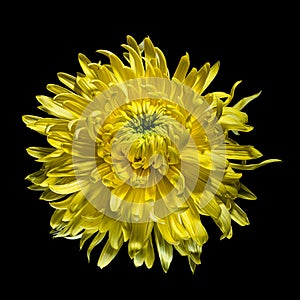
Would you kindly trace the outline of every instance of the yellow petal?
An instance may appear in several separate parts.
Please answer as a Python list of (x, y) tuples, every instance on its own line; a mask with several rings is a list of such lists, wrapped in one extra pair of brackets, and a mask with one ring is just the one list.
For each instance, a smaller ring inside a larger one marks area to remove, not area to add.
[(240, 184), (240, 187), (238, 191), (238, 195), (236, 195), (240, 198), (250, 200), (255, 200), (257, 199), (256, 195), (243, 184)]
[(67, 209), (70, 205), (74, 197), (73, 195), (72, 195), (67, 198), (63, 200), (59, 201), (54, 201), (49, 203), (51, 207), (52, 207), (58, 210), (67, 210)]
[(229, 159), (245, 160), (254, 159), (258, 158), (262, 156), (262, 153), (255, 148), (254, 146), (248, 145), (237, 145), (229, 144), (227, 145), (226, 146), (226, 154)]
[(189, 233), (186, 229), (181, 222), (181, 220), (178, 214), (171, 214), (165, 218), (167, 225), (168, 223), (169, 229), (174, 240), (178, 241), (187, 239), (190, 237)]
[(233, 201), (230, 211), (231, 218), (241, 226), (250, 225), (249, 220), (246, 213), (234, 202)]
[(96, 76), (95, 72), (91, 69), (90, 70), (89, 65), (91, 62), (84, 54), (80, 53), (78, 55), (78, 59), (81, 67), (83, 71), (88, 77), (92, 78), (96, 78)]
[(106, 266), (114, 259), (117, 254), (119, 250), (120, 249), (115, 249), (111, 246), (109, 241), (108, 240), (103, 248), (99, 258), (97, 264), (100, 268), (104, 268)]
[(167, 272), (170, 266), (170, 264), (173, 258), (173, 248), (171, 244), (167, 243), (161, 234), (159, 228), (158, 230), (157, 226), (154, 226), (154, 233), (157, 249), (161, 264), (164, 271), (165, 272)]
[(228, 97), (224, 103), (224, 106), (227, 106), (232, 100), (234, 96), (235, 91), (236, 87), (242, 82), (241, 80), (236, 82), (235, 83), (232, 87), (230, 92), (230, 96)]
[(242, 99), (237, 103), (233, 106), (234, 108), (238, 110), (242, 110), (246, 105), (254, 99), (258, 97), (261, 93), (261, 91), (251, 96), (247, 97), (246, 97)]
[(143, 42), (144, 48), (144, 53), (147, 64), (147, 68), (150, 65), (154, 67), (158, 66), (157, 65), (157, 63), (156, 52), (153, 44), (149, 37), (146, 37)]
[(50, 185), (49, 188), (54, 192), (60, 194), (70, 194), (76, 192), (77, 192), (81, 189), (81, 185), (79, 181), (75, 179), (75, 180), (72, 181), (65, 184), (57, 185)]
[(82, 235), (80, 241), (80, 249), (82, 249), (86, 241), (92, 237), (95, 233), (97, 231), (93, 230), (85, 230)]
[(210, 63), (207, 63), (203, 65), (197, 73), (197, 79), (195, 83), (192, 88), (197, 93), (201, 95), (204, 90), (205, 83), (207, 79), (209, 73), (210, 67)]
[[(55, 193), (48, 188), (47, 189), (43, 191), (43, 192), (39, 198), (39, 199), (47, 201), (51, 201), (58, 200), (64, 197), (64, 195)], [(50, 205), (52, 206), (51, 202)]]
[(223, 233), (221, 237), (221, 239), (225, 238), (231, 238), (232, 236), (232, 230), (231, 221), (231, 217), (229, 212), (224, 204), (220, 203), (219, 206), (221, 209), (221, 213), (218, 219), (215, 219), (213, 218), (214, 221), (218, 226)]
[(57, 227), (60, 225), (61, 225), (63, 216), (65, 212), (64, 210), (55, 210), (51, 217), (50, 222), (50, 226), (55, 229)]
[(49, 113), (53, 115), (61, 118), (72, 119), (74, 118), (74, 115), (69, 111), (65, 109), (53, 102), (53, 99), (47, 96), (45, 96), (41, 95), (36, 97), (37, 99), (48, 112)]
[(192, 68), (191, 70), (186, 77), (183, 82), (186, 85), (190, 87), (192, 87), (195, 83), (197, 79), (197, 73), (198, 73), (196, 68)]
[[(89, 262), (90, 260), (90, 256), (91, 252), (94, 248), (96, 246), (103, 240), (106, 234), (107, 233), (98, 232), (97, 233), (94, 237), (87, 250), (87, 257)], [(109, 243), (109, 241), (106, 242)]]
[(57, 72), (58, 79), (69, 88), (74, 91), (75, 91), (76, 83), (76, 77), (73, 76), (63, 72), (59, 72), (58, 74)]
[(216, 76), (219, 70), (220, 64), (220, 63), (218, 60), (212, 67), (211, 65), (209, 72), (202, 89), (202, 94), (205, 90), (213, 80)]
[(122, 47), (124, 47), (129, 52), (129, 56), (131, 67), (135, 72), (135, 76), (138, 77), (142, 77), (144, 74), (144, 68), (141, 56), (139, 52), (135, 52), (137, 51), (131, 47), (127, 45), (123, 44)]
[(205, 243), (208, 239), (208, 235), (205, 228), (201, 222), (200, 220), (200, 216), (195, 214), (195, 212), (193, 213), (191, 209), (190, 209), (185, 212), (181, 214), (181, 217), (183, 224), (189, 233), (189, 234), (193, 240), (195, 240), (198, 245), (201, 245)]
[(47, 176), (52, 177), (66, 177), (75, 176), (75, 173), (73, 165), (68, 165), (64, 166), (59, 166), (52, 169), (47, 172)]
[(152, 240), (151, 235), (145, 248), (146, 255), (145, 260), (146, 267), (148, 268), (148, 269), (152, 267), (154, 263), (155, 257), (155, 255)]
[(128, 243), (128, 253), (131, 258), (133, 258), (146, 244), (149, 238), (152, 231), (153, 225), (152, 221), (151, 223), (133, 223), (131, 227), (131, 232)]
[(190, 65), (190, 62), (188, 53), (185, 54), (187, 55), (182, 56), (176, 69), (172, 79), (175, 79), (179, 81), (180, 82), (184, 82), (184, 80), (185, 78)]
[(254, 170), (258, 168), (268, 164), (270, 163), (277, 162), (281, 162), (281, 160), (279, 159), (268, 159), (259, 163), (253, 164), (243, 164), (231, 163), (230, 161), (230, 166), (235, 169), (244, 170)]
[(53, 148), (43, 147), (28, 147), (26, 150), (29, 155), (32, 155), (30, 156), (40, 159), (38, 158), (42, 158), (53, 152), (54, 150)]
[(138, 44), (134, 38), (132, 36), (128, 35), (126, 37), (127, 44), (132, 48), (136, 51), (134, 52), (140, 53), (140, 49)]
[(169, 71), (167, 65), (166, 59), (163, 53), (159, 48), (155, 47), (155, 50), (157, 54), (157, 56), (159, 68), (160, 69), (162, 74), (167, 78), (169, 78)]
[(111, 227), (109, 231), (109, 237), (110, 245), (115, 249), (119, 249), (121, 244), (123, 243), (123, 233), (121, 229), (122, 224), (121, 223), (116, 221)]
[(46, 89), (55, 94), (68, 93), (75, 95), (74, 93), (70, 93), (72, 92), (66, 88), (60, 86), (56, 84), (47, 84)]

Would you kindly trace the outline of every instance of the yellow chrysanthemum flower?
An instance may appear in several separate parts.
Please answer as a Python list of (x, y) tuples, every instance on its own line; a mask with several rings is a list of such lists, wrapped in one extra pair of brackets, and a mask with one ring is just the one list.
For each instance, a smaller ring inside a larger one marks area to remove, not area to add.
[(127, 243), (129, 257), (137, 267), (145, 264), (150, 269), (154, 263), (156, 247), (163, 270), (167, 273), (175, 250), (187, 257), (192, 273), (200, 262), (201, 251), (209, 236), (201, 219), (210, 217), (222, 231), (221, 238), (230, 238), (232, 234), (232, 220), (242, 226), (249, 224), (247, 216), (237, 203), (236, 198), (253, 200), (257, 198), (240, 180), (243, 170), (252, 170), (278, 160), (270, 159), (255, 163), (247, 163), (263, 156), (254, 146), (238, 144), (231, 135), (252, 130), (243, 108), (261, 93), (246, 97), (229, 106), (240, 81), (236, 82), (229, 93), (221, 92), (203, 93), (219, 71), (219, 61), (212, 66), (208, 62), (199, 69), (190, 68), (189, 54), (182, 56), (172, 77), (163, 53), (147, 36), (139, 45), (132, 36), (127, 36), (127, 43), (123, 45), (126, 63), (110, 51), (99, 50), (108, 63), (93, 63), (84, 54), (79, 54), (79, 62), (83, 71), (75, 77), (65, 73), (58, 73), (58, 78), (64, 86), (49, 84), (47, 88), (54, 96), (37, 95), (41, 110), (47, 113), (46, 117), (23, 115), (25, 125), (46, 137), (49, 147), (28, 147), (27, 152), (42, 164), (40, 170), (26, 177), (33, 184), (28, 188), (42, 192), (40, 198), (48, 202), (55, 209), (50, 221), (53, 237), (80, 238), (80, 250), (88, 240), (87, 250), (88, 259), (93, 248), (102, 242), (103, 246), (97, 264), (101, 269), (110, 263), (123, 245)]

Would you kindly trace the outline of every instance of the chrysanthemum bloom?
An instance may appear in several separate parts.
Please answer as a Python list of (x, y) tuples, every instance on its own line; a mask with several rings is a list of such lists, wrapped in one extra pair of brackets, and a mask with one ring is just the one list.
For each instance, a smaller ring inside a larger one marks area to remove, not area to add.
[(270, 159), (256, 162), (263, 154), (251, 145), (240, 145), (232, 138), (240, 132), (248, 132), (254, 128), (248, 124), (247, 114), (243, 110), (248, 103), (258, 97), (259, 93), (232, 102), (235, 90), (240, 81), (235, 83), (229, 92), (204, 92), (219, 71), (219, 61), (212, 66), (208, 62), (199, 69), (190, 68), (189, 54), (182, 56), (174, 73), (170, 75), (164, 53), (147, 37), (139, 44), (131, 36), (127, 36), (127, 44), (123, 45), (125, 62), (110, 51), (102, 50), (98, 51), (108, 63), (93, 63), (84, 54), (79, 54), (79, 62), (83, 71), (75, 77), (65, 73), (58, 73), (58, 78), (64, 86), (50, 84), (46, 87), (55, 96), (37, 95), (41, 110), (48, 116), (24, 115), (23, 120), (27, 126), (46, 137), (49, 147), (34, 146), (27, 149), (28, 153), (42, 164), (41, 169), (26, 178), (32, 182), (31, 189), (41, 191), (40, 199), (47, 201), (55, 209), (50, 222), (53, 237), (80, 238), (80, 250), (87, 243), (87, 254), (89, 260), (92, 249), (101, 243), (98, 265), (101, 269), (110, 263), (123, 245), (127, 245), (129, 256), (137, 267), (145, 264), (148, 268), (152, 268), (155, 258), (155, 247), (164, 272), (168, 270), (175, 250), (187, 257), (192, 273), (200, 262), (201, 247), (208, 241), (208, 234), (202, 222), (204, 218), (211, 218), (220, 229), (222, 238), (232, 238), (232, 221), (242, 226), (250, 224), (247, 215), (237, 203), (238, 198), (252, 200), (257, 198), (240, 180), (244, 170), (252, 170), (278, 160)]

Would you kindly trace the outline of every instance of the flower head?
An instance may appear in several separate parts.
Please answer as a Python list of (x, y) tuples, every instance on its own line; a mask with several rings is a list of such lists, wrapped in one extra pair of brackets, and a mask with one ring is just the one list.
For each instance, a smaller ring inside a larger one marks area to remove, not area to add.
[(78, 56), (83, 73), (78, 73), (76, 77), (65, 73), (58, 73), (58, 78), (63, 85), (50, 84), (46, 87), (54, 96), (41, 95), (36, 97), (40, 104), (39, 108), (46, 113), (45, 117), (30, 115), (22, 116), (25, 125), (46, 137), (49, 147), (27, 147), (27, 152), (42, 164), (41, 169), (25, 177), (33, 184), (28, 188), (41, 191), (40, 199), (47, 201), (54, 209), (50, 223), (54, 237), (79, 238), (81, 248), (88, 242), (87, 253), (89, 260), (92, 249), (102, 242), (98, 265), (101, 269), (110, 263), (123, 245), (127, 245), (129, 255), (136, 267), (144, 264), (150, 269), (155, 262), (155, 246), (163, 269), (166, 273), (173, 258), (174, 250), (187, 257), (192, 273), (200, 262), (201, 249), (208, 239), (208, 234), (202, 222), (204, 218), (211, 218), (220, 229), (222, 238), (231, 238), (233, 221), (242, 226), (250, 224), (246, 214), (237, 203), (238, 198), (252, 200), (257, 198), (240, 180), (244, 170), (252, 170), (278, 160), (271, 159), (249, 164), (263, 155), (253, 146), (239, 144), (232, 138), (240, 132), (249, 132), (254, 128), (248, 124), (248, 116), (243, 110), (248, 103), (259, 96), (260, 92), (237, 101), (231, 106), (235, 90), (240, 81), (235, 83), (229, 92), (204, 92), (219, 71), (219, 61), (212, 65), (206, 63), (200, 69), (190, 68), (189, 54), (182, 56), (174, 73), (170, 75), (165, 56), (159, 48), (155, 47), (148, 36), (139, 45), (133, 37), (127, 35), (127, 43), (123, 45), (125, 62), (110, 51), (98, 50), (100, 54), (106, 56), (107, 63), (92, 63), (83, 53)]

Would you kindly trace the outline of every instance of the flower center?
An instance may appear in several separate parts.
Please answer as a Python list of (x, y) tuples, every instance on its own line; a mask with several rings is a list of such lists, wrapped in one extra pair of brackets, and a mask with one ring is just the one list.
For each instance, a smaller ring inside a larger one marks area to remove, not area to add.
[(157, 124), (157, 122), (156, 122), (159, 118), (159, 116), (155, 114), (151, 115), (146, 114), (142, 114), (133, 119), (128, 123), (128, 127), (133, 129), (136, 133), (147, 133), (153, 131), (154, 131), (154, 129)]
[(100, 131), (100, 138), (101, 142), (98, 149), (98, 155), (111, 164), (111, 169), (118, 179), (120, 184), (126, 183), (134, 187), (145, 187), (155, 185), (168, 171), (170, 165), (176, 165), (180, 163), (180, 152), (177, 146), (187, 141), (188, 135), (186, 127), (184, 125), (186, 120), (179, 108), (163, 100), (153, 99), (144, 99), (129, 102), (120, 107), (111, 114), (104, 123)]

